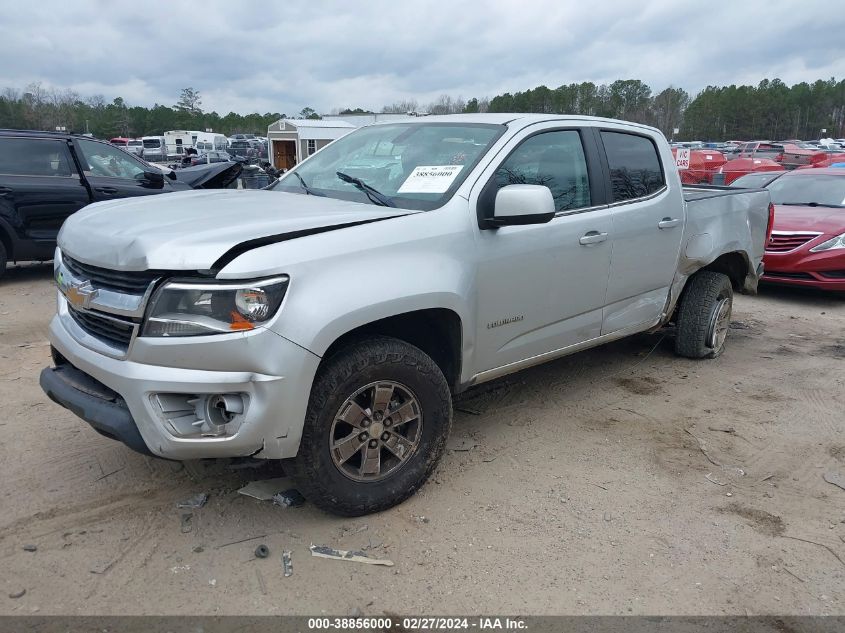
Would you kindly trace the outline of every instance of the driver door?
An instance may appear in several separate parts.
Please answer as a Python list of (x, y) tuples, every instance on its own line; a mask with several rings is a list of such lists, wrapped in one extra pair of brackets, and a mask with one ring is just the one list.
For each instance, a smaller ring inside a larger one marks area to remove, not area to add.
[(75, 144), (85, 178), (89, 183), (94, 201), (100, 201), (154, 194), (172, 190), (166, 182), (162, 185), (150, 183), (144, 177), (144, 173), (155, 168), (137, 159), (125, 151), (106, 143), (85, 139), (76, 139)]
[(482, 178), (484, 188), (479, 195), (479, 215), (490, 216), (490, 204), (499, 188), (512, 184), (533, 184), (549, 186), (556, 204), (557, 216), (545, 224), (482, 229), (478, 231), (477, 311), (475, 373), (486, 374), (485, 379), (507, 372), (506, 367), (523, 363), (530, 364), (535, 357), (552, 356), (559, 350), (600, 336), (611, 256), (611, 212), (603, 202), (604, 190), (595, 152), (584, 149), (594, 142), (589, 130), (569, 129), (537, 130), (512, 141), (506, 158), (490, 168)]

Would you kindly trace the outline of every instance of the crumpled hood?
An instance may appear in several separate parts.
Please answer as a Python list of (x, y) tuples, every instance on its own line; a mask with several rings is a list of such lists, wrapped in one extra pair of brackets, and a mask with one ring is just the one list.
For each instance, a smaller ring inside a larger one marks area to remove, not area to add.
[(336, 226), (386, 219), (415, 212), (321, 197), (261, 190), (210, 190), (183, 192), (110, 201), (92, 204), (72, 215), (64, 224), (58, 237), (58, 243), (63, 252), (84, 263), (105, 268), (130, 271), (153, 270), (208, 270), (226, 253), (246, 242), (283, 239)]

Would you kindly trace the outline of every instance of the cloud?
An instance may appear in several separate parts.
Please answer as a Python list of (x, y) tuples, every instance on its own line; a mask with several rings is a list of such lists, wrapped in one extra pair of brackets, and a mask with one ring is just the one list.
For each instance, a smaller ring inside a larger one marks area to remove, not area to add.
[(622, 78), (640, 78), (657, 91), (671, 84), (694, 92), (710, 84), (754, 83), (767, 76), (791, 83), (843, 75), (845, 18), (822, 0), (805, 0), (800, 3), (754, 0), (725, 4), (663, 0), (623, 0), (584, 2), (575, 0), (406, 2), (379, 0), (347, 4), (294, 0), (283, 3), (181, 2), (151, 0), (141, 3), (116, 3), (103, 0), (77, 0), (70, 2), (15, 3), (5, 7), (0, 32), (0, 86), (21, 88), (34, 81), (87, 95), (122, 96), (131, 105), (174, 104), (182, 87), (191, 86), (201, 91), (205, 110), (295, 113), (307, 105), (324, 112), (337, 107), (375, 107), (413, 97), (424, 105), (444, 93), (467, 98), (582, 81), (605, 83)]

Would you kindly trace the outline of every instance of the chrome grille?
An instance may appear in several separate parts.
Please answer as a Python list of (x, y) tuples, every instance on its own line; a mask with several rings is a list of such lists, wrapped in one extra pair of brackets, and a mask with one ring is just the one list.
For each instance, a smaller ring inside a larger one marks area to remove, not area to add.
[(74, 276), (90, 281), (93, 286), (101, 288), (111, 289), (132, 294), (143, 294), (154, 280), (162, 275), (153, 271), (118, 271), (106, 269), (82, 263), (65, 255), (62, 260), (64, 265)]
[(89, 334), (127, 351), (138, 324), (130, 320), (118, 317), (108, 316), (90, 310), (79, 310), (68, 304), (68, 313), (78, 325)]
[(796, 249), (810, 241), (819, 235), (819, 233), (773, 233), (769, 242), (766, 246), (766, 251), (773, 252), (788, 252)]

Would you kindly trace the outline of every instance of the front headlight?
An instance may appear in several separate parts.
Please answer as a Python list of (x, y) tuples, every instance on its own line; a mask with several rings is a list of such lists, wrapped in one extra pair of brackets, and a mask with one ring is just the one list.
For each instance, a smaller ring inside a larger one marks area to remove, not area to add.
[(810, 252), (820, 252), (835, 249), (845, 249), (845, 233), (842, 234), (824, 242), (810, 249)]
[(252, 282), (168, 282), (155, 293), (141, 336), (155, 337), (172, 336), (192, 336), (252, 330), (272, 318), (281, 305), (290, 278), (284, 276)]

